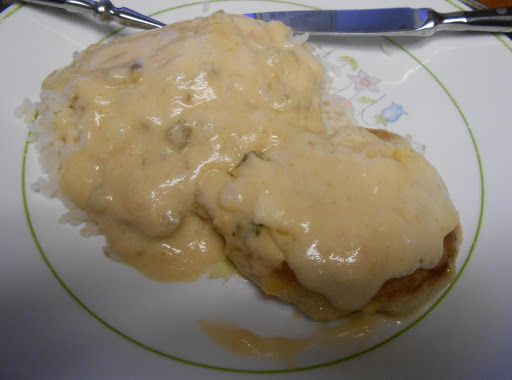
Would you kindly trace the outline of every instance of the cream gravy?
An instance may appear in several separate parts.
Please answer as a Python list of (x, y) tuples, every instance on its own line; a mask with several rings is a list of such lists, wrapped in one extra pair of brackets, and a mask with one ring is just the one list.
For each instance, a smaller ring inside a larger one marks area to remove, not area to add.
[[(200, 202), (206, 205), (214, 223), (223, 231), (229, 246), (242, 247), (251, 254), (249, 276), (267, 278), (285, 262), (294, 273), (298, 282), (305, 288), (325, 296), (336, 309), (346, 314), (364, 307), (388, 279), (409, 275), (419, 268), (429, 269), (435, 267), (443, 255), (443, 238), (458, 225), (458, 214), (451, 202), (447, 190), (435, 169), (404, 140), (400, 143), (389, 144), (361, 127), (348, 126), (329, 136), (300, 132), (265, 152), (264, 156), (251, 155), (232, 173), (210, 173), (203, 181), (203, 186), (210, 191), (201, 192)], [(314, 304), (312, 310), (305, 310), (310, 317), (316, 314)], [(234, 252), (235, 263), (241, 254)]]
[[(261, 278), (286, 263), (303, 287), (324, 297), (343, 314), (363, 307), (388, 279), (408, 275), (418, 268), (433, 268), (443, 253), (443, 237), (457, 226), (458, 215), (437, 172), (403, 140), (393, 143), (378, 138), (361, 127), (349, 126), (327, 135), (322, 118), (321, 91), (324, 72), (321, 64), (303, 44), (293, 44), (289, 29), (279, 22), (262, 23), (243, 17), (218, 13), (206, 18), (183, 22), (102, 45), (94, 45), (79, 54), (69, 66), (48, 76), (42, 88), (70, 102), (51, 116), (56, 139), (63, 144), (59, 177), (59, 190), (101, 228), (107, 240), (106, 254), (162, 281), (189, 281), (197, 278), (226, 254), (233, 257), (233, 240), (253, 255), (247, 265)], [(306, 313), (315, 317), (314, 307)]]
[(320, 113), (319, 89), (324, 70), (304, 46), (292, 44), (289, 39), (289, 29), (282, 24), (256, 22), (247, 18), (219, 13), (208, 18), (175, 24), (161, 29), (117, 40), (109, 44), (92, 46), (76, 57), (71, 65), (50, 75), (43, 84), (43, 89), (69, 96), (72, 104), (54, 116), (53, 122), (59, 138), (68, 143), (76, 142), (75, 149), (65, 159), (60, 174), (60, 191), (99, 225), (107, 240), (106, 252), (112, 257), (131, 265), (153, 278), (168, 281), (194, 279), (224, 255), (222, 240), (206, 221), (193, 212), (195, 195), (201, 175), (212, 169), (227, 171), (238, 165), (249, 151), (260, 151), (279, 144), (284, 137), (298, 130), (324, 131)]

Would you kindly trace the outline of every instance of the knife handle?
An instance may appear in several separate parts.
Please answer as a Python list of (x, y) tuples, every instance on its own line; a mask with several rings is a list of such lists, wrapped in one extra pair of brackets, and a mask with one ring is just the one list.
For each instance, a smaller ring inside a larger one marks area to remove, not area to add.
[(443, 14), (439, 14), (440, 18), (437, 30), (462, 31), (470, 31), (493, 32), (509, 33), (512, 32), (512, 7), (503, 7), (501, 8), (489, 9), (474, 11), (456, 12)]

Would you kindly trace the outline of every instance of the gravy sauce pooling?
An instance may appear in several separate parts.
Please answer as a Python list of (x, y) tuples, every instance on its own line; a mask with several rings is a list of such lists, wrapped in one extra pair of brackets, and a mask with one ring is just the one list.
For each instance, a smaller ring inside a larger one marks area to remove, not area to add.
[(322, 117), (322, 95), (323, 67), (304, 44), (295, 44), (290, 38), (290, 29), (278, 22), (263, 23), (244, 17), (217, 13), (209, 17), (176, 24), (86, 49), (67, 67), (51, 74), (43, 84), (43, 92), (68, 102), (68, 106), (53, 109), (50, 116), (54, 134), (63, 147), (58, 174), (60, 192), (99, 226), (107, 241), (105, 252), (112, 258), (130, 265), (152, 278), (164, 281), (190, 281), (196, 279), (227, 254), (241, 271), (265, 291), (298, 305), (309, 317), (317, 321), (337, 319), (366, 305), (387, 280), (407, 276), (420, 268), (433, 269), (443, 256), (443, 238), (458, 226), (458, 216), (438, 172), (404, 140), (396, 136), (385, 139), (361, 127), (340, 124), (335, 133), (327, 133)]

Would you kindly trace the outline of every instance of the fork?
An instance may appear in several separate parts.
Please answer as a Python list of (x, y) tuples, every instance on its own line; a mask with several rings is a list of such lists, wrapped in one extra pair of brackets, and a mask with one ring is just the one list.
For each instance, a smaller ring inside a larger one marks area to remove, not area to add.
[(109, 0), (102, 0), (98, 1), (88, 0), (25, 0), (21, 1), (17, 0), (0, 0), (0, 9), (16, 3), (42, 5), (60, 8), (73, 13), (92, 14), (100, 23), (108, 23), (113, 21), (125, 26), (146, 29), (152, 29), (164, 26), (165, 24), (158, 21), (133, 10), (124, 7), (120, 8), (115, 7)]

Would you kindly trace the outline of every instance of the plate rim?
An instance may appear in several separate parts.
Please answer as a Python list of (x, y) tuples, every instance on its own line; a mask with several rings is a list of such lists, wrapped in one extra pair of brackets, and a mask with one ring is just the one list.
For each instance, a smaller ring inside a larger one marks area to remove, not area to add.
[[(26, 158), (30, 144), (28, 140), (29, 132), (24, 145), (21, 169), (21, 181), (23, 208), (28, 227), (39, 254), (50, 271), (57, 281), (71, 298), (81, 306), (85, 311), (109, 330), (113, 332), (132, 343), (146, 350), (166, 358), (182, 363), (197, 367), (225, 372), (260, 374), (271, 374), (303, 372), (335, 365), (366, 354), (394, 340), (414, 327), (435, 309), (448, 294), (458, 281), (470, 260), (478, 241), (483, 220), (485, 200), (485, 185), (482, 162), (477, 143), (466, 116), (448, 89), (430, 69), (413, 54), (394, 40), (388, 37), (383, 37), (400, 49), (423, 68), (429, 75), (442, 89), (455, 107), (462, 119), (470, 136), (477, 159), (479, 171), (480, 187), (480, 201), (479, 214), (476, 231), (466, 258), (451, 284), (447, 287), (431, 306), (407, 326), (390, 337), (368, 348), (335, 360), (310, 366), (271, 370), (260, 370), (240, 369), (217, 366), (196, 362), (171, 355), (153, 348), (132, 338), (109, 324), (87, 307), (71, 290), (60, 277), (51, 264), (40, 244), (31, 221), (26, 192), (25, 170), (26, 166)], [(203, 4), (203, 1), (195, 1), (164, 9), (149, 15), (153, 16), (181, 8)], [(269, 2), (293, 5), (313, 9), (321, 9), (310, 5), (282, 0), (257, 0), (263, 2)], [(5, 13), (10, 7), (0, 14), (0, 22), (22, 8), (23, 4), (19, 5), (6, 14)], [(124, 29), (124, 27), (120, 27), (98, 41), (99, 44)], [(512, 52), (512, 48), (499, 35), (495, 36)], [(464, 9), (449, 0), (443, 0), (460, 9)], [(234, 0), (210, 0), (210, 2), (230, 2)]]

